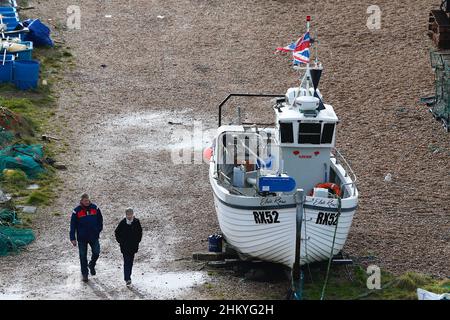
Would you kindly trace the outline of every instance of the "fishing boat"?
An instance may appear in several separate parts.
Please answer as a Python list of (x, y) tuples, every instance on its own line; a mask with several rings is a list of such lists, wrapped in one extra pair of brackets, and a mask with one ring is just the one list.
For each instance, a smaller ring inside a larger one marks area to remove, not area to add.
[[(323, 97), (318, 87), (323, 68), (316, 55), (315, 62), (295, 67), (301, 74), (299, 87), (288, 88), (286, 94), (230, 94), (219, 106), (219, 126), (210, 148), (204, 151), (209, 161), (209, 179), (213, 192), (215, 207), (220, 227), (227, 245), (239, 253), (241, 258), (259, 260), (282, 264), (292, 269), (305, 264), (326, 260), (340, 252), (346, 241), (358, 203), (358, 193), (355, 175), (348, 163), (335, 147), (336, 139), (336, 130), (339, 120), (332, 106), (323, 102)], [(265, 97), (271, 101), (270, 107), (274, 115), (273, 125), (242, 122), (240, 115), (234, 123), (222, 124), (223, 107), (234, 97), (248, 98)], [(306, 27), (309, 33), (309, 19)]]

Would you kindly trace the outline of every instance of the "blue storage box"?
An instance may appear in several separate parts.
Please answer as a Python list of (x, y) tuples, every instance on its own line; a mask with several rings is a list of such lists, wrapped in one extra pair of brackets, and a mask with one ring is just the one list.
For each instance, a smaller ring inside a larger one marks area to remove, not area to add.
[(223, 251), (222, 247), (223, 245), (223, 237), (224, 236), (215, 234), (208, 237), (208, 248), (209, 252), (215, 252), (219, 253)]
[(0, 15), (4, 17), (5, 18), (17, 18), (18, 20), (18, 16), (17, 12), (13, 11), (8, 11), (10, 12), (5, 11), (5, 12), (0, 11)]
[[(15, 30), (15, 28), (8, 28), (6, 32), (3, 34), (5, 38), (9, 37), (10, 38), (19, 38), (20, 40), (24, 40), (26, 35), (28, 31), (24, 31), (28, 29), (19, 30)], [(1, 37), (1, 33), (0, 35)]]
[(29, 41), (22, 41), (18, 43), (21, 44), (25, 44), (27, 47), (27, 49), (22, 51), (19, 51), (14, 53), (16, 56), (16, 60), (32, 60), (33, 42)]
[(38, 85), (40, 66), (39, 61), (30, 60), (25, 61), (14, 61), (13, 74), (13, 81), (17, 88), (21, 90), (35, 89)]
[(268, 176), (260, 177), (258, 185), (260, 192), (269, 192), (273, 193), (278, 192), (289, 192), (293, 191), (296, 187), (296, 180), (291, 177), (284, 175), (280, 176)]
[(0, 13), (6, 12), (10, 13), (8, 12), (12, 12), (16, 13), (17, 12), (16, 8), (12, 7), (0, 7)]
[(13, 66), (15, 58), (13, 54), (6, 54), (6, 57), (3, 52), (2, 54), (1, 52), (0, 59), (0, 83), (5, 83), (12, 82), (13, 78)]
[(19, 20), (17, 18), (13, 17), (6, 17), (2, 19), (3, 23), (7, 25), (8, 32), (10, 29), (14, 30), (17, 26), (19, 24)]

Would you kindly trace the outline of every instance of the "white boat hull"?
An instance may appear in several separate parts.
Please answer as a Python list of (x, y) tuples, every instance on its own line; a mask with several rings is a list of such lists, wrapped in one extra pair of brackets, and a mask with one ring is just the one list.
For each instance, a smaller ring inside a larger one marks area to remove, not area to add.
[[(247, 198), (230, 194), (210, 176), (210, 180), (214, 193), (214, 200), (219, 224), (227, 244), (231, 246), (245, 257), (282, 264), (290, 268), (293, 266), (295, 257), (296, 229), (296, 206), (293, 200), (293, 196), (275, 197), (266, 199), (262, 205), (261, 198)], [(331, 254), (335, 255), (341, 251), (345, 244), (356, 209), (357, 201), (357, 196), (342, 200), (340, 217), (337, 219), (337, 201), (310, 197), (306, 197), (301, 235), (300, 264), (329, 260)], [(335, 241), (333, 247), (333, 239), (336, 231)], [(271, 199), (277, 199), (282, 201), (271, 201)], [(338, 219), (337, 230), (335, 223)]]

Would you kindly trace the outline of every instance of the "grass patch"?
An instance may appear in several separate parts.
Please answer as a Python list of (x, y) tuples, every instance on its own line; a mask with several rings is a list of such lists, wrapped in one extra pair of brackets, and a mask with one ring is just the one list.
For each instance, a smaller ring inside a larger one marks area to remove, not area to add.
[(417, 289), (419, 287), (425, 286), (425, 285), (429, 284), (432, 279), (428, 276), (412, 272), (408, 272), (403, 275), (397, 278), (394, 285), (396, 288), (405, 290), (410, 291)]
[(30, 184), (30, 181), (25, 173), (21, 170), (4, 170), (4, 171), (2, 175), (2, 185), (5, 190), (6, 191), (11, 193), (14, 192), (19, 192)]
[(214, 288), (213, 284), (209, 283), (205, 283), (204, 286), (206, 289), (211, 290)]
[[(27, 98), (7, 98), (0, 96), (0, 106), (5, 107), (14, 112), (21, 115), (30, 125), (33, 132), (38, 132), (44, 130), (50, 116), (50, 112), (48, 107), (36, 105), (31, 99)], [(0, 95), (2, 89), (4, 87), (0, 87)], [(32, 133), (31, 137), (35, 135)]]
[[(53, 88), (54, 83), (61, 80), (63, 70), (73, 66), (73, 58), (69, 49), (57, 44), (54, 48), (33, 48), (33, 59), (40, 61), (40, 82), (37, 89), (24, 91), (19, 90), (12, 84), (0, 84), (0, 106), (4, 107), (21, 116), (30, 126), (31, 130), (26, 134), (16, 135), (12, 143), (21, 143), (30, 145), (37, 144), (44, 144), (45, 157), (57, 158), (61, 150), (67, 151), (68, 145), (64, 141), (56, 142), (44, 142), (39, 138), (44, 134), (57, 135), (62, 129), (54, 124), (53, 120), (55, 115), (56, 99)], [(42, 206), (49, 205), (56, 195), (56, 191), (62, 183), (58, 180), (55, 168), (44, 164), (46, 172), (33, 179), (29, 179), (20, 172), (11, 176), (0, 177), (0, 188), (13, 195), (15, 204)], [(38, 184), (40, 189), (32, 190), (25, 189), (31, 184)], [(22, 218), (28, 226), (32, 224), (32, 216)], [(26, 6), (24, 0), (21, 5)], [(47, 85), (42, 84), (44, 79)]]
[[(325, 294), (325, 300), (416, 300), (417, 296), (416, 289), (421, 288), (439, 294), (450, 291), (450, 281), (433, 279), (432, 277), (418, 273), (409, 272), (397, 277), (389, 273), (381, 272), (381, 290), (369, 290), (366, 283), (368, 276), (363, 268), (356, 266), (345, 270), (345, 267), (335, 266), (332, 269)], [(320, 299), (325, 277), (326, 270), (322, 268), (313, 267), (310, 276), (307, 270), (305, 273), (304, 298), (310, 300), (316, 300)]]
[(51, 200), (52, 196), (51, 192), (48, 192), (40, 190), (35, 190), (37, 191), (34, 191), (29, 195), (27, 200), (26, 203), (30, 205), (45, 205), (49, 204), (50, 200)]

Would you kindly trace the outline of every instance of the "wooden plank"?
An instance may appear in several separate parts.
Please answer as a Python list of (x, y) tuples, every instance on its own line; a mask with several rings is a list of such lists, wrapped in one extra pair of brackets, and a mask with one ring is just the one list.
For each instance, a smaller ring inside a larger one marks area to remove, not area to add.
[(228, 258), (233, 258), (233, 256), (224, 252), (196, 252), (194, 253), (193, 254), (193, 259), (199, 261), (222, 261)]

